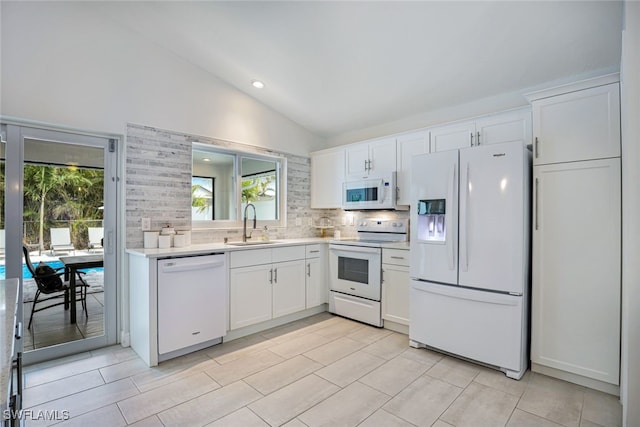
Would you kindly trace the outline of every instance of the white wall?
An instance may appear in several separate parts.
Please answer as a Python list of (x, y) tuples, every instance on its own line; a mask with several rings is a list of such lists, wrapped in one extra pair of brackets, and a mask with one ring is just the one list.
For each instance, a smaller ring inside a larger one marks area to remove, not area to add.
[(118, 134), (125, 134), (125, 123), (129, 122), (275, 149), (301, 155), (324, 147), (324, 140), (188, 62), (142, 38), (137, 34), (94, 12), (93, 2), (1, 2), (0, 3), (1, 21), (0, 115)]
[(625, 7), (621, 74), (622, 140), (623, 231), (623, 255), (622, 274), (623, 278), (622, 333), (622, 368), (621, 397), (623, 405), (623, 426), (640, 426), (640, 241), (640, 191), (638, 185), (640, 181), (640, 110), (640, 2), (626, 0)]

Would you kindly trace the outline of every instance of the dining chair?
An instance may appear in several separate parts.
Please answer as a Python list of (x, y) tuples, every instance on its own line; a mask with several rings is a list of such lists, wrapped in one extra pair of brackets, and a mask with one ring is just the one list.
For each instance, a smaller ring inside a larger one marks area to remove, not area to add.
[[(37, 288), (33, 302), (28, 327), (30, 331), (34, 313), (64, 304), (65, 310), (69, 309), (69, 294), (70, 286), (69, 281), (64, 281), (64, 267), (55, 269), (43, 262), (38, 263), (37, 268), (32, 264), (27, 246), (23, 245), (23, 252), (26, 265), (36, 284)], [(86, 301), (88, 285), (82, 277), (83, 272), (77, 272), (77, 276), (76, 287), (80, 289), (76, 296), (76, 301), (81, 301), (86, 316), (88, 317)], [(62, 299), (64, 301), (51, 304), (36, 309), (36, 305), (50, 300), (57, 300)], [(40, 298), (42, 294), (51, 295), (45, 298)]]

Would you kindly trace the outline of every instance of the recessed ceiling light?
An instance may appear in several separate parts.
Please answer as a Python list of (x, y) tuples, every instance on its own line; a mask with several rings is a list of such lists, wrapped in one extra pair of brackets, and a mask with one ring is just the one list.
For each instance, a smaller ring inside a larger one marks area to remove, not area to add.
[(263, 82), (258, 80), (254, 80), (253, 79), (252, 84), (255, 88), (261, 89), (265, 86)]
[(209, 158), (203, 158), (202, 160), (205, 162), (209, 162), (212, 160)]

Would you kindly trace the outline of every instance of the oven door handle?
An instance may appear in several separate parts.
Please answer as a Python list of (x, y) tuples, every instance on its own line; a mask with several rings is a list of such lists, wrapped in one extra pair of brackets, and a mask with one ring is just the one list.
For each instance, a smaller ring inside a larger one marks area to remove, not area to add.
[(380, 248), (373, 247), (357, 246), (346, 245), (334, 244), (329, 244), (329, 250), (333, 252), (348, 253), (350, 252), (371, 253), (373, 254), (380, 253)]

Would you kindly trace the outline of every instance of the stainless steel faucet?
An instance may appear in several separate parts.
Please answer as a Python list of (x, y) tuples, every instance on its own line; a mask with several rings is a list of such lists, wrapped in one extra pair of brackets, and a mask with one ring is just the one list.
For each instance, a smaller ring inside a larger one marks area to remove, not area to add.
[(245, 207), (244, 211), (243, 226), (243, 232), (242, 241), (245, 242), (252, 237), (250, 236), (252, 235), (247, 236), (247, 209), (252, 206), (254, 215), (253, 222), (253, 229), (256, 229), (257, 223), (257, 216), (255, 207), (252, 203), (248, 203)]

